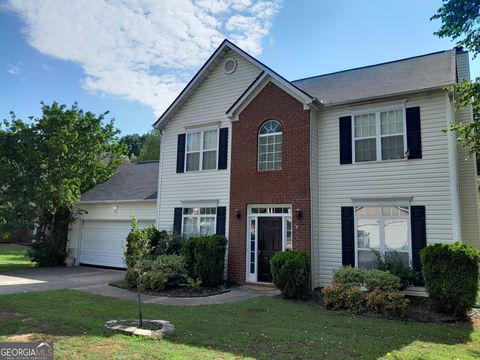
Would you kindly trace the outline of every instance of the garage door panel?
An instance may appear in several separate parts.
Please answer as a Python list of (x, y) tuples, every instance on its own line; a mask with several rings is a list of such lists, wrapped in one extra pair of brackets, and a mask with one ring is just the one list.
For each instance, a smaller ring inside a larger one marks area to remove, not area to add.
[[(130, 231), (131, 221), (99, 221), (86, 220), (83, 225), (82, 230), (80, 253), (80, 263), (86, 264), (106, 266), (117, 267), (125, 267), (123, 256), (124, 248), (126, 242), (126, 238)], [(144, 228), (155, 223), (152, 221), (138, 221), (139, 228)]]

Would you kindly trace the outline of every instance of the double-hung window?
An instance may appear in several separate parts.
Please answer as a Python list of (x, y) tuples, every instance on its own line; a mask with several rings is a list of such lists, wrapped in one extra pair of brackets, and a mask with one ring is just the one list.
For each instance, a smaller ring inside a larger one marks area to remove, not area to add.
[(182, 215), (182, 234), (187, 237), (195, 236), (200, 235), (211, 235), (216, 233), (216, 221), (217, 207), (192, 207), (190, 208), (183, 208)]
[(218, 134), (218, 130), (215, 129), (189, 133), (186, 136), (186, 171), (211, 170), (217, 168), (217, 164)]
[(354, 162), (364, 162), (382, 160), (400, 159), (405, 157), (406, 146), (405, 123), (405, 118), (404, 109), (397, 109), (393, 110), (373, 112), (355, 115), (353, 117), (353, 134)]
[(357, 263), (357, 267), (370, 269), (376, 267), (376, 252), (382, 255), (392, 252), (395, 252), (403, 259), (406, 264), (410, 264), (410, 255), (411, 251), (409, 231), (409, 208), (400, 206), (384, 206), (382, 207), (355, 207), (355, 214)]

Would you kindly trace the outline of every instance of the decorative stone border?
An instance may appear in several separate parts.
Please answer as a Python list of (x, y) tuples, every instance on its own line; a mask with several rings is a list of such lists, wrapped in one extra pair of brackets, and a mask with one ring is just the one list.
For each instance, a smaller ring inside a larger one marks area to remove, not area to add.
[(175, 326), (168, 321), (162, 320), (143, 320), (143, 324), (149, 324), (157, 329), (153, 330), (145, 329), (131, 325), (137, 322), (134, 320), (111, 320), (107, 321), (104, 327), (108, 330), (125, 334), (130, 335), (135, 335), (153, 338), (153, 339), (157, 339), (162, 338), (166, 335), (171, 334), (175, 330)]

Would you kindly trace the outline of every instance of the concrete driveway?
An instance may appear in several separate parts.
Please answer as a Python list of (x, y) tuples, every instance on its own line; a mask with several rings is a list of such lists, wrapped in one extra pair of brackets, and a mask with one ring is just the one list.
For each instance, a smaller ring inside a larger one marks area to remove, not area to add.
[[(91, 293), (128, 300), (137, 301), (137, 296), (135, 292), (110, 286), (107, 283), (116, 280), (120, 280), (124, 278), (125, 271), (80, 266), (74, 267), (31, 268), (0, 273), (0, 295), (38, 291), (43, 291), (61, 289), (70, 289), (86, 291)], [(274, 296), (280, 293), (274, 288), (257, 289), (245, 286), (243, 287), (233, 287), (226, 293), (203, 297), (179, 298), (142, 294), (142, 302), (166, 305), (178, 305), (182, 306), (205, 305), (228, 303), (244, 300), (260, 296)]]
[(108, 283), (114, 280), (121, 280), (124, 276), (124, 271), (86, 267), (81, 266), (79, 267), (65, 267), (35, 268), (9, 271), (0, 273), (0, 295), (24, 292), (53, 290), (58, 289), (69, 289), (86, 290), (96, 288), (108, 287)]

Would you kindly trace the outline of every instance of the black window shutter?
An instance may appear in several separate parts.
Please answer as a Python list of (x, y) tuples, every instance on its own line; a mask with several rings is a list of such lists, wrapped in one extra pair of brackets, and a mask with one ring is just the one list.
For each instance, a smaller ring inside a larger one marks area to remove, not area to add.
[(181, 234), (182, 230), (181, 228), (182, 226), (182, 208), (175, 208), (174, 211), (174, 215), (173, 232), (179, 234)]
[(186, 134), (180, 134), (178, 135), (177, 148), (177, 157), (176, 172), (178, 173), (182, 173), (184, 172), (185, 164), (185, 148)]
[(340, 149), (340, 164), (352, 164), (352, 128), (351, 123), (352, 119), (350, 115), (345, 117), (339, 117), (339, 123), (340, 143), (339, 141)]
[(406, 109), (406, 116), (407, 138), (407, 145), (409, 153), (408, 159), (418, 159), (422, 158), (421, 134), (420, 113), (420, 107), (412, 107)]
[(341, 218), (342, 240), (342, 265), (355, 267), (355, 260), (354, 227), (354, 207), (341, 207)]
[(218, 169), (227, 169), (228, 146), (228, 128), (222, 128), (219, 130), (219, 134), (218, 165)]
[(411, 218), (411, 225), (412, 247), (412, 266), (415, 272), (420, 273), (422, 269), (420, 258), (420, 252), (426, 245), (426, 213), (425, 206), (410, 206)]
[(216, 230), (216, 234), (225, 236), (226, 234), (226, 207), (217, 207), (217, 213)]

